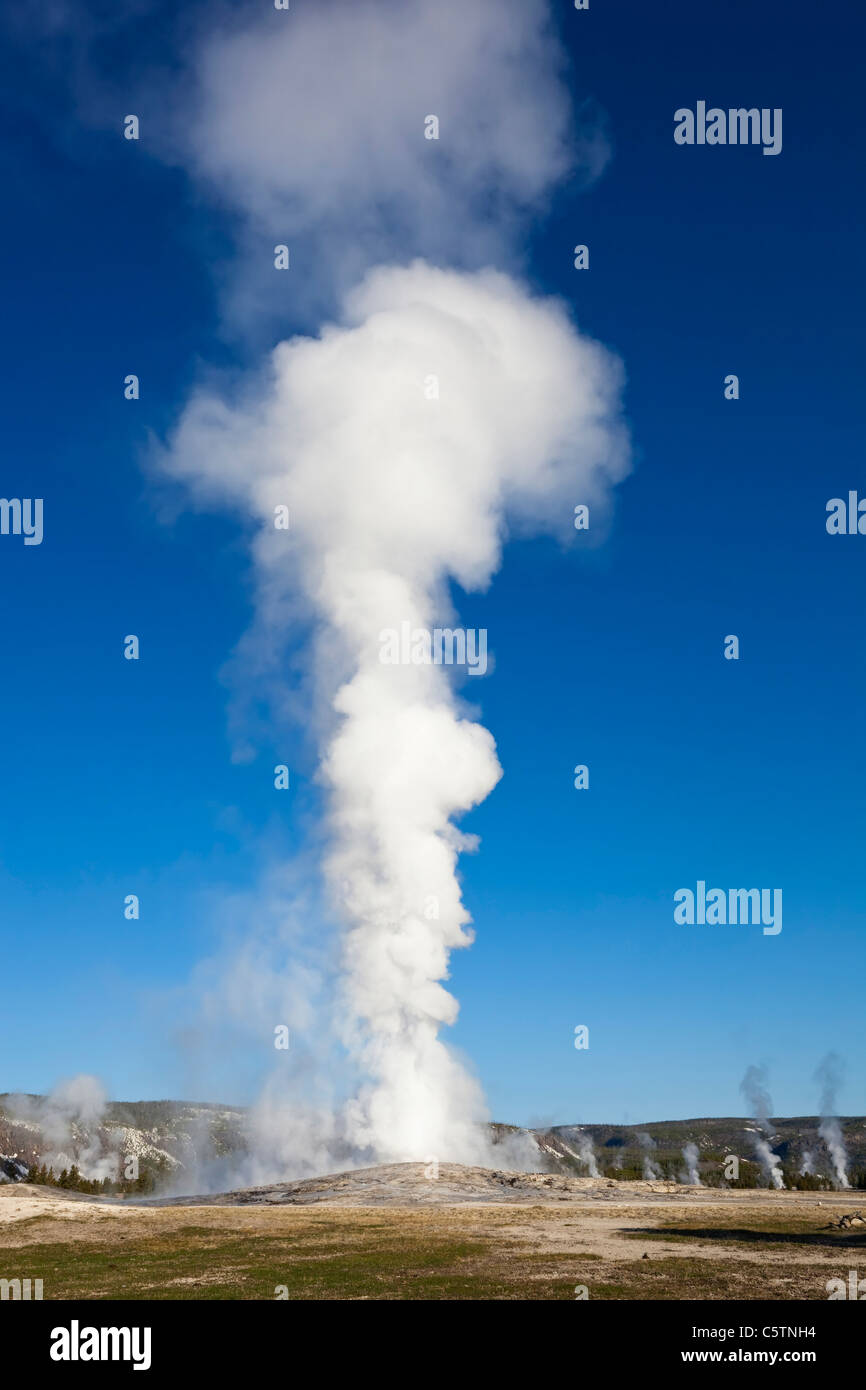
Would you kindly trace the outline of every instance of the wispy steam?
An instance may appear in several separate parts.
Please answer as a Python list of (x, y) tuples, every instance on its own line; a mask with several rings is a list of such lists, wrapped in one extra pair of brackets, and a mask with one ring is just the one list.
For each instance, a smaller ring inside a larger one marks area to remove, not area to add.
[(593, 1143), (591, 1135), (584, 1131), (578, 1130), (573, 1132), (576, 1141), (579, 1161), (586, 1166), (590, 1177), (595, 1178), (600, 1176)]
[(775, 1189), (782, 1189), (785, 1185), (783, 1179), (780, 1159), (773, 1152), (764, 1135), (772, 1137), (773, 1129), (769, 1122), (772, 1100), (766, 1088), (766, 1069), (751, 1064), (747, 1069), (739, 1088), (750, 1106), (752, 1115), (758, 1122), (763, 1133), (753, 1133), (754, 1147), (768, 1180)]
[(643, 1179), (648, 1180), (658, 1180), (662, 1176), (660, 1166), (652, 1159), (651, 1154), (656, 1148), (656, 1142), (648, 1132), (641, 1131), (636, 1134), (638, 1142), (643, 1150)]
[(699, 1149), (695, 1143), (689, 1142), (684, 1146), (682, 1151), (684, 1160), (686, 1164), (686, 1172), (684, 1180), (688, 1185), (702, 1186), (700, 1179), (698, 1166), (699, 1160)]
[(54, 1170), (56, 1175), (76, 1164), (83, 1177), (90, 1179), (118, 1178), (120, 1157), (117, 1152), (109, 1151), (100, 1129), (107, 1098), (104, 1088), (96, 1077), (82, 1074), (59, 1083), (47, 1097), (10, 1096), (6, 1104), (9, 1113), (18, 1119), (37, 1125), (41, 1131), (43, 1141), (39, 1161)]
[(836, 1094), (841, 1084), (842, 1074), (842, 1061), (838, 1055), (832, 1052), (826, 1055), (816, 1070), (814, 1079), (820, 1088), (820, 1102), (821, 1118), (819, 1133), (827, 1148), (832, 1164), (835, 1187), (846, 1190), (851, 1186), (847, 1176), (848, 1158), (840, 1123), (836, 1115)]
[(321, 0), (293, 10), (290, 22), (257, 7), (222, 23), (207, 20), (185, 88), (184, 116), (167, 142), (173, 156), (240, 218), (241, 251), (227, 280), (233, 317), (280, 322), (273, 270), (262, 261), (261, 248), (275, 242), (289, 243), (298, 273), (292, 284), (292, 312), (333, 302), (372, 265), (420, 254), (463, 269), (494, 263), (510, 266), (525, 214), (543, 204), (558, 181), (579, 175), (585, 183), (599, 173), (611, 152), (599, 117), (584, 105), (577, 120), (563, 75), (564, 59), (544, 0), (440, 0), (433, 7), (421, 0)]

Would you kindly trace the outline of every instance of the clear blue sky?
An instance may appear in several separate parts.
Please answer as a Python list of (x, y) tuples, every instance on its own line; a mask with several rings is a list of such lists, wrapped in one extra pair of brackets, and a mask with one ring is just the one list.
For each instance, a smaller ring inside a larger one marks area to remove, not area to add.
[[(514, 542), (490, 594), (458, 598), (464, 625), (488, 628), (496, 670), (469, 692), (497, 741), (505, 778), (467, 824), (483, 841), (462, 872), (478, 941), (453, 959), (453, 988), (462, 1006), (453, 1041), (474, 1061), (497, 1119), (515, 1122), (633, 1121), (742, 1112), (738, 1083), (748, 1062), (767, 1063), (776, 1114), (814, 1112), (813, 1067), (831, 1047), (847, 1060), (843, 1113), (866, 1111), (864, 1028), (864, 576), (866, 537), (827, 536), (826, 499), (866, 488), (862, 427), (863, 347), (862, 15), (853, 4), (736, 0), (724, 7), (594, 0), (587, 14), (561, 14), (576, 87), (606, 110), (615, 156), (591, 191), (563, 190), (530, 244), (531, 284), (571, 303), (579, 324), (623, 357), (637, 468), (620, 488), (609, 538), (597, 549)], [(130, 151), (116, 133), (85, 125), (39, 49), (13, 41), (0, 59), (4, 204), (0, 248), (5, 279), (3, 496), (45, 497), (45, 542), (38, 548), (0, 537), (3, 607), (3, 795), (0, 802), (2, 1089), (44, 1090), (68, 1072), (95, 1071), (118, 1099), (178, 1095), (247, 1101), (256, 1069), (241, 1062), (220, 1083), (192, 1075), (172, 1031), (171, 999), (215, 945), (209, 896), (254, 888), (263, 838), (290, 857), (307, 845), (318, 809), (305, 747), (267, 744), (250, 765), (231, 763), (222, 668), (249, 621), (251, 592), (245, 548), (231, 519), (187, 512), (167, 522), (142, 464), (149, 431), (159, 436), (178, 415), (201, 363), (232, 359), (218, 331), (214, 266), (231, 243), (231, 229), (178, 172)], [(784, 150), (677, 148), (672, 139), (674, 109), (698, 101), (784, 108)], [(701, 879), (722, 887), (782, 887), (784, 931), (676, 926), (672, 893)], [(176, 39), (158, 17), (109, 56), (116, 77)], [(277, 799), (270, 769), (280, 760), (296, 769), (294, 791)], [(134, 370), (144, 383), (141, 402), (123, 401), (121, 379)], [(121, 638), (141, 634), (143, 660), (121, 660)], [(124, 922), (123, 896), (141, 894), (142, 922)], [(572, 269), (574, 243), (590, 244), (591, 271)], [(722, 660), (726, 633), (740, 635), (740, 662)], [(723, 376), (738, 373), (742, 399), (723, 400)], [(590, 765), (590, 790), (573, 790), (574, 764)], [(578, 1023), (590, 1026), (588, 1053), (571, 1044)]]

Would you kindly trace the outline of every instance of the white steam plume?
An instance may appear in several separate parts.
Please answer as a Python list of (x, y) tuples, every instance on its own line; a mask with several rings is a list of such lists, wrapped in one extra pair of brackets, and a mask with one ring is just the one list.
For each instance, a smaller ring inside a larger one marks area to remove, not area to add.
[(781, 1160), (773, 1152), (767, 1140), (758, 1134), (754, 1139), (755, 1150), (769, 1180), (774, 1188), (781, 1191), (785, 1186), (781, 1169)]
[(684, 1146), (682, 1151), (686, 1166), (686, 1170), (683, 1181), (689, 1185), (702, 1186), (699, 1174), (699, 1149), (695, 1143), (689, 1142)]
[[(535, 300), (502, 273), (448, 273), (418, 261), (407, 268), (379, 268), (345, 299), (342, 323), (279, 345), (263, 380), (232, 406), (210, 393), (192, 399), (164, 463), (206, 497), (240, 508), (253, 522), (259, 632), (273, 644), (285, 641), (288, 609), (301, 605), (317, 627), (322, 779), (330, 793), (333, 845), (325, 868), (344, 921), (344, 1040), (370, 1080), (343, 1112), (343, 1139), (383, 1161), (437, 1157), (478, 1161), (486, 1152), (477, 1127), (485, 1112), (479, 1088), (439, 1039), (439, 1029), (456, 1018), (457, 1002), (444, 988), (450, 951), (472, 942), (456, 872), (459, 852), (475, 846), (453, 821), (486, 797), (501, 775), (492, 736), (463, 712), (443, 665), (387, 665), (380, 658), (383, 632), (439, 627), (450, 613), (449, 580), (469, 589), (486, 588), (499, 565), (506, 526), (567, 532), (575, 498), (600, 497), (627, 470), (627, 447), (619, 416), (620, 365), (605, 350), (578, 334), (559, 303)], [(274, 528), (275, 507), (289, 505), (292, 531)], [(423, 383), (432, 372), (440, 383), (440, 399), (427, 399)]]
[[(314, 673), (312, 728), (320, 748), (320, 778), (329, 793), (331, 845), (324, 867), (343, 930), (339, 1015), (351, 1073), (366, 1077), (347, 1103), (289, 1107), (266, 1094), (257, 1113), (262, 1147), (295, 1164), (298, 1134), (314, 1162), (443, 1158), (478, 1162), (489, 1156), (480, 1088), (440, 1039), (458, 1006), (445, 987), (451, 951), (472, 942), (457, 876), (458, 854), (475, 846), (455, 822), (489, 793), (501, 774), (492, 736), (464, 710), (442, 666), (382, 663), (383, 634), (451, 626), (451, 584), (483, 590), (497, 570), (508, 530), (569, 532), (575, 502), (605, 504), (611, 487), (627, 470), (627, 443), (619, 420), (617, 360), (577, 333), (563, 306), (533, 299), (512, 277), (476, 268), (494, 259), (514, 267), (519, 227), (565, 174), (594, 178), (610, 152), (599, 122), (582, 107), (578, 131), (545, 0), (373, 0), (321, 0), (292, 14), (218, 12), (198, 45), (170, 150), (238, 218), (242, 251), (228, 278), (233, 313), (262, 336), (285, 321), (285, 284), (295, 324), (336, 305), (335, 323), (278, 345), (266, 372), (235, 395), (222, 390), (198, 393), (189, 404), (164, 460), (167, 469), (207, 501), (229, 506), (250, 522), (258, 594), (255, 625), (240, 651), (257, 691), (283, 713), (294, 701), (284, 661), (302, 622), (312, 630), (308, 666)], [(379, 263), (419, 255), (449, 261), (462, 271)], [(290, 245), (292, 277), (275, 276), (268, 247)], [(279, 507), (289, 507), (291, 531), (273, 525)]]
[(836, 1115), (836, 1094), (841, 1084), (842, 1064), (838, 1055), (832, 1052), (826, 1055), (816, 1070), (814, 1079), (821, 1089), (820, 1099), (821, 1119), (819, 1133), (825, 1144), (830, 1155), (834, 1177), (834, 1185), (840, 1189), (848, 1189), (850, 1185), (847, 1174), (848, 1157), (840, 1123)]
[(285, 15), (258, 6), (236, 14), (210, 10), (184, 89), (184, 116), (164, 138), (168, 148), (221, 203), (240, 216), (242, 249), (229, 281), (231, 309), (244, 320), (279, 322), (284, 310), (264, 248), (279, 242), (290, 246), (295, 274), (290, 284), (292, 312), (322, 303), (327, 307), (371, 265), (419, 254), (467, 269), (493, 262), (510, 265), (525, 213), (544, 204), (553, 186), (567, 177), (589, 181), (601, 171), (611, 152), (602, 121), (584, 102), (576, 119), (564, 76), (564, 56), (543, 0), (358, 0), (316, 0)]
[(577, 1145), (576, 1156), (579, 1162), (586, 1166), (588, 1175), (593, 1178), (597, 1178), (601, 1176), (598, 1166), (592, 1137), (585, 1131), (575, 1128), (570, 1131)]
[(118, 1178), (120, 1159), (119, 1153), (107, 1151), (106, 1136), (101, 1130), (107, 1095), (100, 1081), (92, 1075), (81, 1074), (57, 1084), (47, 1097), (11, 1096), (8, 1102), (9, 1111), (17, 1118), (38, 1125), (43, 1141), (39, 1156), (41, 1164), (54, 1169), (55, 1175), (75, 1164), (83, 1177), (90, 1179)]
[(815, 1174), (815, 1161), (813, 1152), (808, 1150), (803, 1153), (800, 1169), (800, 1176), (810, 1176)]
[(751, 1065), (747, 1068), (740, 1086), (741, 1092), (749, 1103), (753, 1117), (757, 1120), (763, 1133), (753, 1133), (754, 1147), (768, 1179), (772, 1186), (777, 1189), (783, 1189), (785, 1185), (783, 1179), (780, 1159), (772, 1150), (764, 1135), (772, 1137), (773, 1131), (769, 1121), (772, 1104), (772, 1100), (766, 1088), (766, 1070), (762, 1067)]
[(661, 1178), (661, 1170), (650, 1155), (656, 1148), (656, 1144), (650, 1133), (641, 1131), (636, 1136), (641, 1147), (644, 1151), (643, 1158), (643, 1180), (657, 1180)]
[(523, 1130), (501, 1132), (493, 1138), (488, 1161), (495, 1162), (499, 1167), (514, 1171), (537, 1171), (545, 1166), (545, 1156), (536, 1138), (531, 1132)]
[(581, 1161), (586, 1164), (589, 1176), (593, 1178), (598, 1178), (600, 1174), (597, 1163), (593, 1143), (590, 1135), (585, 1134), (581, 1134), (579, 1142), (579, 1153)]

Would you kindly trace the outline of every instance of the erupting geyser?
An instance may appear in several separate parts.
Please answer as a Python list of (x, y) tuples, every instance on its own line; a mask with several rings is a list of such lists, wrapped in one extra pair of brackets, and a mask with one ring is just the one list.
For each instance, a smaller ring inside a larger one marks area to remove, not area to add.
[[(488, 1154), (480, 1090), (438, 1036), (458, 1007), (444, 986), (450, 951), (472, 942), (456, 871), (459, 852), (475, 846), (453, 821), (487, 796), (502, 774), (489, 731), (463, 713), (447, 667), (433, 663), (395, 664), (381, 660), (383, 635), (403, 625), (429, 630), (450, 614), (449, 580), (469, 589), (485, 589), (499, 565), (506, 526), (568, 533), (575, 498), (596, 497), (624, 473), (627, 449), (618, 416), (619, 365), (604, 349), (579, 335), (559, 303), (535, 299), (502, 273), (449, 273), (418, 261), (409, 268), (379, 268), (345, 299), (342, 323), (278, 346), (262, 379), (234, 407), (201, 393), (188, 406), (172, 444), (169, 467), (200, 490), (242, 509), (257, 522), (253, 547), (258, 580), (259, 622), (277, 644), (285, 636), (286, 612), (301, 606), (316, 626), (317, 721), (322, 730), (321, 777), (329, 791), (332, 843), (325, 867), (345, 927), (342, 955), (343, 1039), (367, 1080), (342, 1112), (342, 1141), (385, 1162), (436, 1157), (476, 1163)], [(422, 385), (432, 370), (441, 384), (441, 398), (429, 400)], [(274, 526), (276, 512), (287, 505), (293, 521), (290, 535)]]
[[(291, 283), (304, 323), (321, 321), (321, 305), (335, 318), (312, 335), (282, 341), (241, 391), (200, 392), (190, 400), (164, 461), (171, 473), (254, 524), (258, 651), (284, 652), (298, 617), (315, 633), (307, 649), (322, 781), (329, 794), (330, 847), (324, 868), (342, 926), (340, 1034), (362, 1083), (324, 1128), (340, 1150), (380, 1161), (430, 1158), (476, 1161), (489, 1154), (481, 1090), (441, 1040), (441, 1029), (455, 1020), (458, 1003), (445, 988), (451, 952), (473, 940), (457, 877), (458, 854), (475, 846), (455, 822), (486, 797), (502, 774), (492, 736), (462, 708), (448, 670), (436, 662), (382, 660), (388, 635), (452, 626), (450, 585), (482, 591), (495, 575), (508, 529), (572, 535), (575, 504), (601, 504), (628, 468), (628, 447), (619, 412), (620, 365), (606, 350), (579, 334), (562, 304), (535, 298), (510, 276), (479, 266), (512, 258), (523, 215), (570, 171), (591, 179), (607, 159), (608, 143), (589, 115), (577, 122), (562, 77), (562, 53), (544, 4), (405, 0), (399, 6), (346, 5), (336, 45), (327, 6), (310, 6), (279, 30), (259, 15), (211, 34), (198, 56), (190, 116), (176, 140), (190, 169), (232, 207), (251, 246), (294, 237), (307, 269)], [(263, 288), (257, 272), (238, 276), (232, 309), (262, 331), (274, 321), (274, 292)], [(437, 140), (424, 139), (420, 93), (436, 103)]]

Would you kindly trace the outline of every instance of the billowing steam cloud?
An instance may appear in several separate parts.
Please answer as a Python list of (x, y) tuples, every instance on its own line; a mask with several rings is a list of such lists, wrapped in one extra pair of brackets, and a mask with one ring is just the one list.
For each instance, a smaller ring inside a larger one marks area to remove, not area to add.
[(76, 1164), (83, 1177), (90, 1179), (118, 1178), (120, 1155), (108, 1151), (99, 1130), (105, 1109), (107, 1094), (97, 1077), (81, 1074), (58, 1084), (47, 1097), (11, 1096), (6, 1107), (15, 1118), (37, 1125), (41, 1131), (43, 1143), (39, 1162), (54, 1170), (56, 1175)]
[(641, 1131), (636, 1134), (638, 1142), (643, 1150), (643, 1179), (648, 1180), (658, 1180), (662, 1176), (660, 1166), (652, 1159), (651, 1154), (656, 1148), (656, 1142), (648, 1132)]
[(815, 1174), (815, 1159), (812, 1150), (806, 1150), (803, 1155), (799, 1172), (801, 1176), (811, 1176)]
[[(240, 217), (242, 252), (232, 277), (234, 308), (268, 328), (285, 282), (297, 322), (327, 304), (332, 320), (313, 335), (284, 340), (238, 391), (202, 391), (190, 401), (162, 462), (205, 501), (227, 506), (249, 522), (258, 593), (254, 631), (241, 650), (257, 683), (266, 649), (274, 669), (306, 623), (308, 668), (315, 672), (312, 719), (329, 806), (331, 839), (324, 870), (343, 931), (338, 1033), (360, 1082), (349, 1101), (292, 1112), (264, 1098), (254, 1121), (263, 1136), (299, 1134), (315, 1162), (444, 1158), (474, 1162), (488, 1157), (481, 1090), (439, 1035), (457, 1016), (457, 1002), (445, 988), (451, 952), (473, 940), (457, 877), (458, 856), (476, 844), (455, 822), (487, 796), (502, 774), (492, 736), (463, 709), (447, 669), (428, 660), (383, 661), (384, 644), (395, 634), (428, 634), (452, 626), (451, 584), (481, 591), (492, 581), (509, 532), (569, 532), (576, 502), (601, 503), (627, 470), (627, 444), (619, 418), (620, 366), (614, 357), (578, 333), (562, 305), (533, 298), (514, 277), (479, 267), (494, 259), (513, 267), (516, 228), (565, 173), (594, 177), (607, 158), (608, 144), (584, 111), (578, 131), (562, 75), (563, 60), (544, 0), (443, 0), (433, 8), (419, 0), (322, 0), (291, 17), (258, 11), (208, 30), (191, 74), (187, 112), (170, 142), (175, 157)], [(290, 242), (292, 279), (277, 275), (262, 249)], [(267, 692), (280, 707), (289, 702), (284, 688)]]
[(690, 1185), (702, 1186), (700, 1179), (698, 1166), (699, 1160), (699, 1149), (695, 1143), (689, 1142), (683, 1148), (682, 1152), (686, 1167), (684, 1181)]
[(465, 269), (491, 263), (510, 265), (525, 214), (543, 204), (552, 188), (565, 177), (595, 178), (608, 159), (609, 145), (598, 116), (583, 105), (576, 122), (563, 72), (564, 60), (544, 0), (392, 0), (318, 0), (284, 15), (253, 6), (220, 26), (210, 15), (187, 83), (184, 116), (167, 140), (172, 157), (181, 160), (217, 200), (239, 215), (242, 250), (228, 278), (230, 308), (244, 319), (279, 323), (281, 296), (262, 248), (288, 243), (295, 273), (289, 283), (293, 313), (332, 303), (372, 265), (419, 255)]
[[(208, 393), (193, 398), (176, 433), (165, 464), (198, 491), (240, 509), (253, 520), (260, 630), (283, 642), (287, 610), (302, 605), (317, 627), (322, 777), (330, 792), (333, 845), (325, 868), (344, 922), (344, 1041), (370, 1080), (343, 1112), (343, 1139), (385, 1161), (438, 1155), (478, 1162), (483, 1103), (476, 1084), (441, 1042), (438, 1030), (456, 1018), (457, 1004), (444, 987), (450, 951), (472, 942), (456, 872), (459, 852), (475, 845), (455, 828), (454, 819), (484, 799), (502, 775), (491, 735), (462, 711), (444, 666), (383, 663), (383, 637), (390, 632), (430, 630), (450, 617), (448, 582), (483, 590), (496, 572), (507, 527), (567, 530), (574, 499), (598, 496), (626, 470), (625, 444), (618, 418), (619, 366), (607, 352), (578, 334), (558, 303), (536, 300), (502, 274), (445, 272), (418, 261), (408, 268), (380, 268), (346, 297), (341, 324), (278, 346), (266, 374), (233, 406)], [(275, 528), (275, 513), (288, 505), (292, 531)], [(440, 385), (440, 399), (429, 399), (423, 384), (432, 373)]]
[(838, 1055), (832, 1052), (826, 1055), (816, 1070), (814, 1079), (820, 1088), (820, 1109), (822, 1118), (819, 1127), (819, 1133), (827, 1148), (832, 1164), (835, 1187), (846, 1190), (851, 1186), (847, 1176), (848, 1158), (840, 1123), (836, 1115), (836, 1094), (841, 1084), (842, 1064)]
[(752, 1114), (759, 1124), (762, 1133), (753, 1133), (754, 1147), (768, 1179), (774, 1188), (781, 1189), (785, 1186), (782, 1175), (780, 1159), (773, 1152), (765, 1136), (772, 1136), (773, 1131), (769, 1121), (772, 1105), (772, 1100), (766, 1088), (766, 1069), (751, 1064), (747, 1069), (739, 1088), (750, 1106)]

